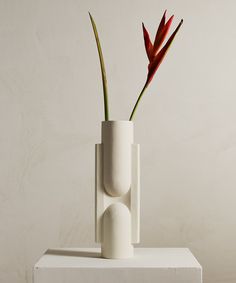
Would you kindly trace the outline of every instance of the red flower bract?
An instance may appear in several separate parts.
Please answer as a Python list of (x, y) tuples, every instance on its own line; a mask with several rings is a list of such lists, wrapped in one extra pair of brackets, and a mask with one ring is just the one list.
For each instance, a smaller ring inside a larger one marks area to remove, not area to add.
[(183, 22), (183, 20), (181, 20), (177, 27), (161, 50), (160, 49), (161, 46), (165, 39), (167, 35), (172, 22), (174, 16), (172, 15), (166, 23), (166, 11), (165, 11), (162, 18), (160, 23), (156, 34), (154, 43), (151, 42), (149, 34), (147, 30), (144, 25), (142, 23), (143, 29), (144, 40), (147, 56), (149, 60), (148, 71), (147, 80), (145, 84), (146, 87), (151, 81), (155, 73), (160, 65), (166, 54), (174, 38)]

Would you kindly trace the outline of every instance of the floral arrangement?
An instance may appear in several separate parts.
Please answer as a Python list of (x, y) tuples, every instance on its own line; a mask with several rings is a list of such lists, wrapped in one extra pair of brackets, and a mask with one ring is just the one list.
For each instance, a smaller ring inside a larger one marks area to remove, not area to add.
[[(165, 11), (158, 27), (155, 38), (154, 43), (151, 42), (149, 34), (143, 23), (142, 23), (144, 42), (147, 56), (149, 61), (147, 78), (135, 104), (130, 116), (129, 120), (132, 121), (137, 108), (140, 101), (146, 89), (152, 80), (156, 72), (163, 60), (169, 48), (175, 37), (183, 22), (183, 18), (180, 22), (174, 31), (165, 44), (161, 49), (161, 47), (167, 35), (173, 20), (174, 15), (173, 14), (166, 23), (166, 11)], [(104, 103), (105, 121), (109, 120), (109, 107), (108, 102), (107, 81), (106, 77), (105, 66), (100, 42), (95, 22), (91, 14), (89, 13), (90, 18), (92, 25), (96, 41), (100, 62), (101, 71), (102, 75), (103, 91), (104, 99)]]

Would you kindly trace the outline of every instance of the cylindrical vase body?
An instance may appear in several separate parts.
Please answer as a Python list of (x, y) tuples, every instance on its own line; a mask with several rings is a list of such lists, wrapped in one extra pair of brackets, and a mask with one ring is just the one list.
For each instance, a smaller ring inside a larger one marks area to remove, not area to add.
[(133, 256), (133, 247), (131, 243), (131, 217), (130, 212), (126, 205), (119, 202), (112, 204), (108, 207), (104, 213), (103, 218), (103, 229), (102, 234), (103, 232), (102, 251), (102, 256), (106, 258), (117, 259), (124, 258), (128, 258)]
[(133, 122), (129, 121), (102, 121), (102, 134), (103, 156), (103, 182), (106, 192), (110, 195), (114, 197), (121, 196), (125, 194), (130, 190), (131, 182), (131, 146), (133, 143)]

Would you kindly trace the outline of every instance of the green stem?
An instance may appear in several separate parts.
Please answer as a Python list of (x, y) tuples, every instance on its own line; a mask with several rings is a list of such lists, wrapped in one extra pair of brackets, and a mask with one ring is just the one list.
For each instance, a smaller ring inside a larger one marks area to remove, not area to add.
[(132, 120), (134, 115), (136, 111), (138, 105), (146, 89), (148, 85), (147, 82), (146, 82), (137, 100), (134, 107), (129, 119), (131, 122)]
[(109, 120), (109, 113), (108, 100), (107, 81), (106, 77), (105, 66), (102, 51), (101, 45), (100, 43), (98, 34), (95, 22), (91, 14), (89, 12), (90, 19), (92, 24), (94, 35), (96, 40), (97, 48), (99, 56), (101, 70), (102, 78), (103, 89), (104, 101), (104, 105), (105, 119), (106, 121)]

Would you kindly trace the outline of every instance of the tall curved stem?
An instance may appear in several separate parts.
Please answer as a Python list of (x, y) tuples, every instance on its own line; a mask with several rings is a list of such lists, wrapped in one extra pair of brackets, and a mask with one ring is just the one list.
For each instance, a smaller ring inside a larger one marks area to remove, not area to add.
[(137, 100), (130, 116), (129, 120), (131, 121), (133, 118), (139, 103), (148, 85), (147, 82), (146, 82)]
[(104, 101), (104, 107), (105, 119), (106, 121), (109, 120), (109, 111), (108, 100), (107, 83), (105, 67), (102, 51), (102, 50), (98, 34), (95, 22), (91, 14), (89, 13), (90, 18), (93, 29), (94, 35), (96, 40), (97, 48), (99, 56), (101, 70), (102, 78), (103, 89)]

